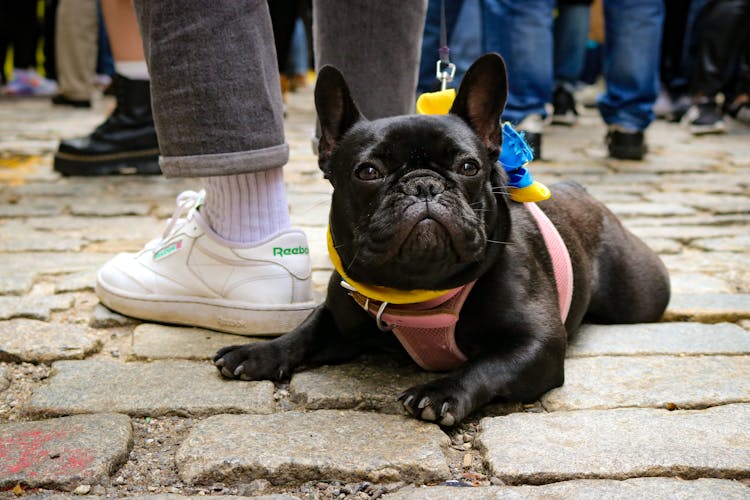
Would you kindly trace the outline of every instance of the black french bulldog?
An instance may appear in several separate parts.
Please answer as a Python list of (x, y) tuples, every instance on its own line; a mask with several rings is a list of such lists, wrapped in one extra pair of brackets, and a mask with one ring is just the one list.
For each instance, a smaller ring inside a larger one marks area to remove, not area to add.
[[(568, 250), (573, 271), (573, 291), (568, 316), (563, 323), (552, 261), (535, 219), (523, 204), (509, 200), (507, 175), (497, 162), (502, 139), (500, 121), (507, 94), (505, 63), (498, 54), (487, 54), (476, 61), (465, 75), (449, 115), (411, 115), (369, 121), (362, 117), (340, 72), (331, 66), (320, 69), (314, 97), (322, 131), (319, 148), (319, 165), (334, 187), (330, 220), (331, 240), (351, 281), (402, 290), (448, 290), (475, 281), (455, 328), (455, 343), (467, 360), (460, 367), (429, 383), (410, 388), (400, 397), (406, 410), (415, 417), (448, 426), (458, 423), (475, 409), (496, 398), (529, 403), (563, 382), (566, 340), (585, 319), (601, 323), (633, 323), (658, 321), (669, 302), (669, 277), (658, 255), (622, 226), (614, 214), (574, 182), (554, 184), (551, 199), (537, 204), (556, 227)], [(393, 334), (380, 332), (372, 315), (353, 299), (336, 271), (329, 282), (327, 298), (298, 328), (272, 341), (222, 348), (213, 361), (226, 378), (283, 380), (302, 367), (345, 362), (362, 353), (381, 348), (404, 350)]]

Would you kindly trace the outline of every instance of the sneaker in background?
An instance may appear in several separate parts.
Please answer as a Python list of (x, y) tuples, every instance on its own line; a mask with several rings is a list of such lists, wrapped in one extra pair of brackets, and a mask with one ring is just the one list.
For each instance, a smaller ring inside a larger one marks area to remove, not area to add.
[(526, 117), (514, 128), (522, 133), (524, 139), (532, 151), (535, 159), (541, 159), (543, 155), (541, 155), (543, 119), (541, 115), (537, 114), (531, 114)]
[(671, 122), (676, 123), (680, 122), (691, 106), (692, 104), (692, 98), (688, 95), (682, 95), (673, 101), (673, 108), (671, 114), (666, 119)]
[(576, 109), (576, 104), (574, 95), (563, 86), (559, 85), (555, 89), (553, 95), (553, 113), (551, 119), (551, 124), (570, 126), (574, 125), (578, 118), (578, 113)]
[(3, 89), (3, 94), (14, 96), (43, 96), (47, 97), (56, 95), (58, 91), (57, 82), (43, 77), (33, 69), (21, 70), (23, 69), (14, 69), (13, 73), (13, 77)]
[(714, 100), (709, 99), (705, 99), (697, 102), (689, 109), (683, 118), (682, 121), (693, 135), (717, 134), (726, 132), (726, 127), (723, 119), (723, 115), (720, 109)]
[(105, 264), (97, 274), (96, 293), (103, 304), (114, 311), (145, 320), (195, 326), (245, 335), (274, 335), (284, 333), (298, 326), (316, 306), (312, 299), (310, 254), (306, 236), (301, 230), (290, 229), (252, 246), (232, 243), (222, 239), (211, 230), (198, 211), (204, 194), (187, 191), (178, 196), (176, 210), (161, 237), (151, 241), (139, 253), (121, 253)]
[(671, 120), (672, 112), (673, 114), (675, 104), (669, 92), (663, 87), (662, 87), (653, 106), (653, 111), (657, 119), (662, 119)]
[(743, 94), (736, 98), (732, 103), (725, 103), (725, 112), (733, 118), (746, 124), (750, 124), (750, 96)]
[(636, 131), (627, 129), (617, 125), (610, 125), (605, 139), (610, 157), (618, 159), (637, 160), (641, 160), (647, 151), (643, 131)]

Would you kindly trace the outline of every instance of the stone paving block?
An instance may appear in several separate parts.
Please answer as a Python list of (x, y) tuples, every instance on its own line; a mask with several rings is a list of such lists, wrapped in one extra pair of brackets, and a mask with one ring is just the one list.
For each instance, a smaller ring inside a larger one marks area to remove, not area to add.
[(16, 362), (49, 363), (56, 360), (81, 359), (100, 350), (102, 346), (101, 341), (95, 333), (84, 326), (70, 323), (49, 323), (28, 319), (15, 319), (8, 321), (0, 321), (0, 360)]
[(93, 328), (107, 328), (119, 326), (124, 326), (134, 324), (138, 322), (136, 319), (121, 315), (111, 310), (100, 304), (97, 304), (94, 308), (88, 325)]
[(733, 237), (714, 238), (704, 239), (699, 239), (692, 242), (690, 246), (706, 251), (731, 252), (746, 252), (750, 251), (750, 236), (744, 235), (740, 235)]
[(647, 245), (658, 254), (677, 254), (682, 250), (683, 246), (680, 242), (674, 239), (660, 238), (648, 238), (644, 240)]
[(113, 411), (138, 416), (154, 416), (171, 415), (200, 416), (219, 413), (270, 413), (274, 410), (273, 383), (268, 381), (254, 382), (224, 380), (210, 363), (183, 361), (165, 361), (125, 363), (107, 360), (86, 360), (81, 361), (61, 361), (53, 364), (53, 373), (47, 384), (36, 389), (24, 409), (27, 414), (35, 416), (46, 416)]
[(112, 254), (92, 253), (87, 252), (75, 253), (43, 252), (5, 254), (0, 261), (0, 275), (4, 275), (21, 270), (34, 270), (34, 275), (48, 273), (56, 274), (71, 273), (95, 269), (111, 258)]
[(0, 295), (23, 295), (30, 291), (33, 285), (34, 272), (18, 270), (18, 271), (0, 274)]
[(4, 320), (16, 318), (24, 318), (35, 319), (45, 321), (49, 320), (51, 312), (70, 309), (74, 303), (74, 299), (72, 295), (64, 294), (57, 294), (49, 296), (0, 296), (0, 320)]
[(116, 202), (107, 201), (105, 202), (99, 200), (94, 203), (84, 203), (78, 202), (70, 206), (70, 212), (74, 215), (103, 217), (108, 216), (128, 216), (133, 215), (140, 216), (144, 216), (148, 214), (150, 210), (150, 204), (138, 203)]
[(164, 221), (151, 216), (114, 216), (110, 217), (84, 216), (73, 216), (67, 215), (61, 217), (33, 219), (22, 223), (35, 229), (46, 231), (53, 231), (78, 236), (90, 242), (120, 240), (125, 239), (144, 242), (160, 234), (163, 229)]
[(439, 375), (422, 370), (411, 364), (399, 364), (385, 357), (373, 357), (360, 359), (347, 364), (323, 367), (295, 373), (291, 380), (289, 389), (293, 400), (300, 403), (307, 409), (321, 409), (326, 408), (339, 409), (375, 410), (388, 413), (402, 414), (403, 405), (396, 400), (402, 392), (410, 387), (437, 379)]
[(6, 366), (0, 366), (0, 391), (2, 391), (7, 388), (9, 387), (10, 383), (9, 375), (8, 375)]
[(723, 279), (705, 274), (701, 273), (676, 272), (670, 274), (670, 282), (672, 294), (702, 294), (725, 293), (731, 293), (732, 291), (728, 283)]
[(607, 207), (620, 217), (646, 216), (652, 216), (665, 217), (677, 215), (686, 215), (693, 214), (696, 210), (687, 206), (673, 203), (648, 203), (642, 202), (640, 203), (613, 203), (607, 204)]
[(731, 225), (722, 226), (702, 225), (674, 225), (676, 226), (668, 225), (672, 219), (664, 219), (663, 225), (652, 225), (646, 226), (630, 224), (628, 220), (624, 221), (626, 227), (639, 237), (644, 238), (654, 237), (671, 238), (686, 241), (700, 238), (704, 238), (741, 235), (747, 233), (747, 226)]
[(742, 254), (730, 252), (704, 252), (691, 249), (685, 249), (681, 254), (675, 255), (662, 255), (661, 259), (671, 273), (678, 272), (698, 272), (712, 274), (724, 273), (728, 274), (740, 272), (747, 270), (748, 257)]
[(53, 204), (0, 204), (0, 218), (29, 217), (54, 216), (61, 213), (62, 207), (58, 204)]
[(55, 293), (59, 293), (83, 291), (93, 291), (95, 287), (97, 270), (91, 268), (91, 270), (70, 274), (63, 277), (55, 284)]
[(586, 324), (573, 336), (568, 345), (567, 356), (571, 358), (575, 357), (624, 355), (629, 356), (668, 354), (675, 355), (732, 354), (750, 354), (750, 333), (732, 323), (709, 324), (676, 322), (678, 323), (659, 323), (624, 325), (600, 325)]
[[(178, 500), (182, 499), (201, 500), (205, 499), (207, 495), (194, 495), (190, 496), (177, 494), (156, 494), (152, 495), (142, 495), (128, 496), (128, 500)], [(253, 500), (300, 500), (300, 497), (292, 496), (285, 494), (271, 494), (269, 495), (252, 495)], [(237, 500), (251, 498), (246, 496), (222, 495), (210, 495), (211, 500)], [(45, 497), (38, 500), (57, 500), (56, 498)], [(86, 499), (91, 499), (91, 496), (87, 496)]]
[(204, 360), (211, 359), (218, 349), (231, 345), (244, 344), (263, 341), (263, 339), (228, 334), (197, 328), (176, 327), (156, 324), (141, 324), (135, 328), (133, 335), (133, 355), (140, 359), (181, 359)]
[(565, 384), (548, 392), (541, 398), (542, 405), (549, 411), (635, 407), (648, 407), (663, 408), (673, 404), (680, 408), (703, 408), (715, 405), (750, 401), (750, 356), (648, 356), (644, 357), (628, 356), (600, 356), (585, 358), (576, 358), (565, 360)]
[(406, 487), (394, 493), (384, 495), (384, 500), (518, 500), (524, 499), (551, 500), (581, 499), (596, 500), (630, 500), (697, 499), (720, 498), (724, 500), (736, 500), (747, 499), (750, 494), (750, 488), (737, 481), (732, 480), (707, 478), (687, 481), (673, 478), (646, 477), (623, 480), (574, 480), (535, 486), (513, 486), (467, 487), (434, 486)]
[(718, 228), (728, 226), (730, 234), (741, 234), (738, 229), (745, 224), (748, 217), (744, 214), (707, 214), (697, 213), (689, 216), (673, 216), (666, 220), (661, 218), (645, 217), (628, 219), (625, 223), (629, 226), (648, 227), (658, 227), (665, 226), (673, 228), (676, 227), (682, 227), (695, 228), (700, 226)]
[(323, 478), (351, 481), (393, 482), (404, 481), (420, 484), (445, 479), (450, 475), (443, 450), (449, 443), (449, 438), (436, 425), (424, 423), (408, 417), (353, 411), (322, 410), (307, 413), (297, 412), (278, 413), (268, 416), (242, 415), (218, 415), (204, 420), (195, 425), (177, 452), (176, 461), (181, 479), (189, 484), (210, 484), (217, 481), (230, 483), (263, 478), (275, 484), (298, 483)]
[(475, 443), (482, 449), (490, 474), (510, 484), (542, 484), (579, 478), (624, 479), (642, 476), (678, 476), (684, 479), (707, 477), (731, 479), (748, 477), (750, 469), (750, 434), (747, 430), (747, 423), (750, 419), (750, 404), (733, 404), (701, 410), (675, 411), (630, 408), (611, 410), (591, 410), (546, 413), (517, 413), (506, 416), (482, 419)]
[(114, 414), (76, 416), (33, 422), (12, 423), (0, 424), (0, 488), (8, 488), (20, 483), (28, 487), (38, 487), (71, 490), (80, 484), (101, 484), (107, 482), (109, 475), (127, 460), (129, 451), (132, 446), (132, 428), (128, 416)]
[[(750, 199), (746, 196), (736, 196), (725, 194), (675, 193), (670, 193), (666, 195), (671, 203), (678, 203), (713, 213), (719, 214), (742, 213), (750, 211)], [(665, 194), (663, 193), (646, 194), (646, 198), (657, 203), (664, 200)]]
[(717, 322), (726, 321), (735, 322), (741, 319), (750, 318), (750, 294), (673, 294), (663, 319), (667, 321), (684, 321)]
[(0, 229), (0, 252), (33, 252), (44, 251), (67, 252), (76, 252), (80, 251), (83, 245), (82, 239), (77, 237), (72, 237), (34, 231), (26, 231), (22, 233), (8, 233)]

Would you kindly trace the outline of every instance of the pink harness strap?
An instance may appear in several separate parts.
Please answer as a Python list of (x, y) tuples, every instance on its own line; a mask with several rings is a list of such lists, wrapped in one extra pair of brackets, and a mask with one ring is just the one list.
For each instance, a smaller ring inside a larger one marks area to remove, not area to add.
[[(379, 327), (384, 330), (392, 329), (396, 337), (412, 358), (419, 366), (428, 371), (445, 371), (457, 368), (467, 359), (455, 343), (455, 328), (461, 308), (476, 282), (472, 282), (435, 299), (421, 303), (397, 305), (372, 300), (355, 291), (350, 294), (358, 304), (376, 318)], [(565, 322), (572, 301), (573, 281), (572, 265), (569, 254), (563, 240), (550, 220), (535, 203), (524, 203), (536, 221), (547, 247), (553, 266), (558, 295), (561, 318)]]
[(566, 246), (559, 233), (553, 224), (542, 210), (533, 202), (523, 203), (535, 219), (545, 242), (553, 267), (555, 280), (558, 292), (559, 307), (561, 315), (562, 322), (565, 322), (572, 302), (573, 288), (573, 271), (570, 256)]
[(352, 293), (353, 298), (366, 310), (378, 319), (378, 324), (385, 322), (415, 362), (426, 371), (447, 371), (458, 367), (467, 359), (455, 343), (455, 327), (461, 309), (475, 282), (471, 282), (431, 301), (414, 304), (396, 305), (385, 303), (388, 307), (381, 310), (383, 303), (372, 301), (356, 292)]

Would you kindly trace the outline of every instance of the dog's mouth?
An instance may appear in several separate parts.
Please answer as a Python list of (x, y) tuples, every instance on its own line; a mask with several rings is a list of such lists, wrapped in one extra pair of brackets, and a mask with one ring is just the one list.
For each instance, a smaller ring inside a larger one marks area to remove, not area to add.
[(419, 201), (412, 204), (404, 210), (401, 217), (391, 219), (391, 225), (385, 227), (374, 235), (371, 233), (363, 256), (372, 264), (380, 265), (395, 261), (401, 264), (418, 269), (425, 268), (437, 263), (452, 264), (463, 262), (474, 262), (478, 260), (484, 247), (483, 240), (484, 233), (478, 220), (472, 224), (449, 207), (438, 202)]

